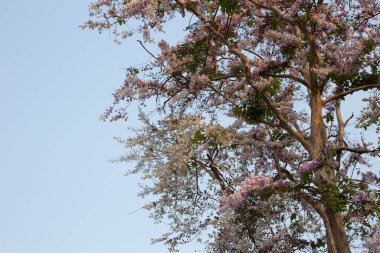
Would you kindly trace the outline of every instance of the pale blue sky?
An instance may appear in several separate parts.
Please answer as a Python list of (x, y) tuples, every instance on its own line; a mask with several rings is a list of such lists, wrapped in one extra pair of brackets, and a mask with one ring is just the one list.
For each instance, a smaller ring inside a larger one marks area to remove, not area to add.
[[(96, 31), (83, 31), (77, 27), (87, 19), (89, 0), (41, 0), (29, 1), (25, 0), (11, 1), (0, 0), (1, 5), (0, 16), (1, 29), (0, 52), (0, 114), (1, 118), (0, 135), (0, 253), (154, 253), (167, 252), (165, 245), (150, 245), (150, 239), (167, 230), (163, 225), (154, 225), (145, 211), (129, 214), (143, 205), (144, 201), (136, 197), (138, 178), (123, 176), (127, 166), (107, 162), (123, 153), (123, 148), (113, 140), (113, 136), (127, 136), (128, 132), (124, 124), (105, 123), (98, 120), (105, 108), (112, 103), (112, 93), (123, 81), (125, 67), (147, 61), (148, 56), (134, 39), (120, 46), (114, 44), (112, 36), (108, 34), (99, 35)], [(180, 252), (194, 252), (195, 248), (190, 246)]]

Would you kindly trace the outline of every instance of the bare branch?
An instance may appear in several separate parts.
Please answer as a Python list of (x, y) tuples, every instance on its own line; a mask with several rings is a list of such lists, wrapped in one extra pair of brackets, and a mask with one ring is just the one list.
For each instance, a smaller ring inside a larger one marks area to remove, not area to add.
[(153, 58), (157, 60), (157, 57), (153, 55), (154, 54), (150, 52), (144, 45), (141, 40), (137, 40), (146, 52), (152, 56)]
[(284, 78), (291, 79), (302, 84), (308, 88), (310, 89), (310, 87), (309, 83), (305, 80), (301, 78), (288, 74), (265, 74), (268, 76), (278, 78)]
[(355, 153), (362, 154), (371, 153), (380, 151), (380, 149), (376, 149), (370, 150), (365, 148), (359, 149), (361, 148), (354, 148), (346, 146), (341, 146), (343, 147), (338, 147), (334, 149), (338, 152), (341, 151), (347, 151)]
[(344, 122), (344, 126), (347, 126), (348, 123), (354, 116), (353, 112), (350, 117)]
[(262, 60), (265, 61), (265, 59), (260, 55), (253, 51), (249, 49), (243, 49), (243, 50), (248, 52), (256, 56)]
[(366, 85), (358, 87), (353, 88), (347, 91), (337, 94), (331, 96), (327, 98), (323, 101), (323, 105), (324, 105), (334, 100), (344, 97), (344, 96), (352, 94), (358, 91), (363, 90), (375, 88), (379, 88), (380, 90), (380, 84), (369, 84), (371, 85)]

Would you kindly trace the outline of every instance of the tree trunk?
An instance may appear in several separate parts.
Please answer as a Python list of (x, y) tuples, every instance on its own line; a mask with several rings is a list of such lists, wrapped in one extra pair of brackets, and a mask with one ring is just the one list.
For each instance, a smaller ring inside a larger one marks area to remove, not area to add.
[[(339, 201), (339, 198), (335, 198), (334, 194), (336, 194), (336, 186), (334, 180), (334, 172), (332, 168), (328, 166), (324, 166), (318, 169), (316, 173), (317, 182), (318, 187), (325, 193), (322, 199), (325, 212), (321, 214), (326, 230), (326, 235), (328, 246), (328, 253), (351, 253), (349, 246), (348, 239), (344, 226), (343, 220), (340, 214), (335, 211), (333, 205), (333, 201)], [(316, 86), (311, 90), (310, 97), (311, 119), (311, 158), (315, 160), (319, 159), (323, 155), (326, 141), (327, 141), (326, 134), (326, 128), (323, 120), (322, 113), (323, 103), (320, 90)]]
[(331, 209), (327, 211), (327, 216), (329, 225), (331, 229), (330, 234), (328, 234), (328, 241), (334, 240), (335, 248), (330, 250), (329, 248), (329, 253), (351, 253), (348, 241), (348, 239), (344, 226), (342, 217)]
[(320, 92), (316, 87), (315, 90), (312, 90), (310, 96), (311, 119), (311, 144), (312, 148), (311, 153), (311, 157), (314, 161), (321, 157), (322, 152), (324, 147), (324, 144), (326, 140), (326, 128), (323, 120), (322, 113), (322, 107), (323, 103)]

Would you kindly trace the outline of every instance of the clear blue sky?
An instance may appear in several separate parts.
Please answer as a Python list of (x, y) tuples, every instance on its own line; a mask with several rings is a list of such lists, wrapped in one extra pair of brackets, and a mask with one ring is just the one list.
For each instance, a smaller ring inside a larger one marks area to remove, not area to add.
[[(65, 0), (8, 1), (2, 0), (0, 12), (1, 33), (0, 48), (0, 114), (1, 118), (0, 133), (0, 253), (156, 253), (167, 252), (164, 245), (150, 245), (150, 238), (159, 235), (167, 228), (162, 225), (154, 225), (145, 211), (129, 214), (143, 205), (144, 201), (136, 197), (138, 178), (123, 176), (127, 165), (114, 164), (107, 161), (122, 154), (123, 148), (113, 140), (113, 136), (128, 136), (125, 124), (105, 123), (97, 120), (105, 108), (112, 103), (112, 93), (123, 81), (125, 67), (147, 61), (148, 56), (134, 39), (120, 46), (113, 44), (113, 37), (107, 34), (100, 35), (94, 31), (83, 31), (77, 27), (87, 19), (89, 1)], [(195, 248), (190, 246), (180, 252), (194, 252)]]

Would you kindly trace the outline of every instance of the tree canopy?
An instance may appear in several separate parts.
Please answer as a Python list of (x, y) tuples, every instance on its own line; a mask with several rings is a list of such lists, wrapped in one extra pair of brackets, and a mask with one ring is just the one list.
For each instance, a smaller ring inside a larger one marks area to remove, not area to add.
[[(134, 137), (122, 141), (129, 149), (121, 161), (135, 161), (137, 166), (129, 173), (141, 173), (145, 182), (141, 195), (155, 195), (155, 200), (146, 205), (155, 221), (169, 221), (170, 231), (154, 241), (164, 241), (172, 251), (180, 244), (196, 239), (204, 243), (208, 252), (315, 252), (346, 253), (358, 247), (366, 247), (369, 252), (380, 252), (379, 224), (379, 164), (380, 144), (377, 138), (380, 130), (380, 21), (380, 2), (376, 0), (144, 0), (99, 0), (90, 5), (90, 20), (83, 25), (87, 29), (112, 30), (119, 39), (126, 38), (137, 32), (142, 34), (144, 41), (139, 41), (151, 60), (143, 66), (128, 68), (124, 84), (114, 93), (115, 102), (103, 116), (111, 120), (126, 119), (128, 105), (136, 101), (142, 104), (154, 101), (160, 116), (159, 120), (150, 119), (148, 112), (141, 111), (140, 119), (144, 126)], [(165, 22), (185, 17), (190, 21), (186, 27), (177, 27), (187, 33), (179, 43), (171, 44), (164, 40), (156, 41), (153, 32), (164, 32)], [(352, 105), (352, 95), (358, 92), (364, 102)], [(159, 47), (159, 54), (153, 54), (147, 47), (148, 43)], [(353, 106), (358, 107), (361, 114), (346, 116)]]

